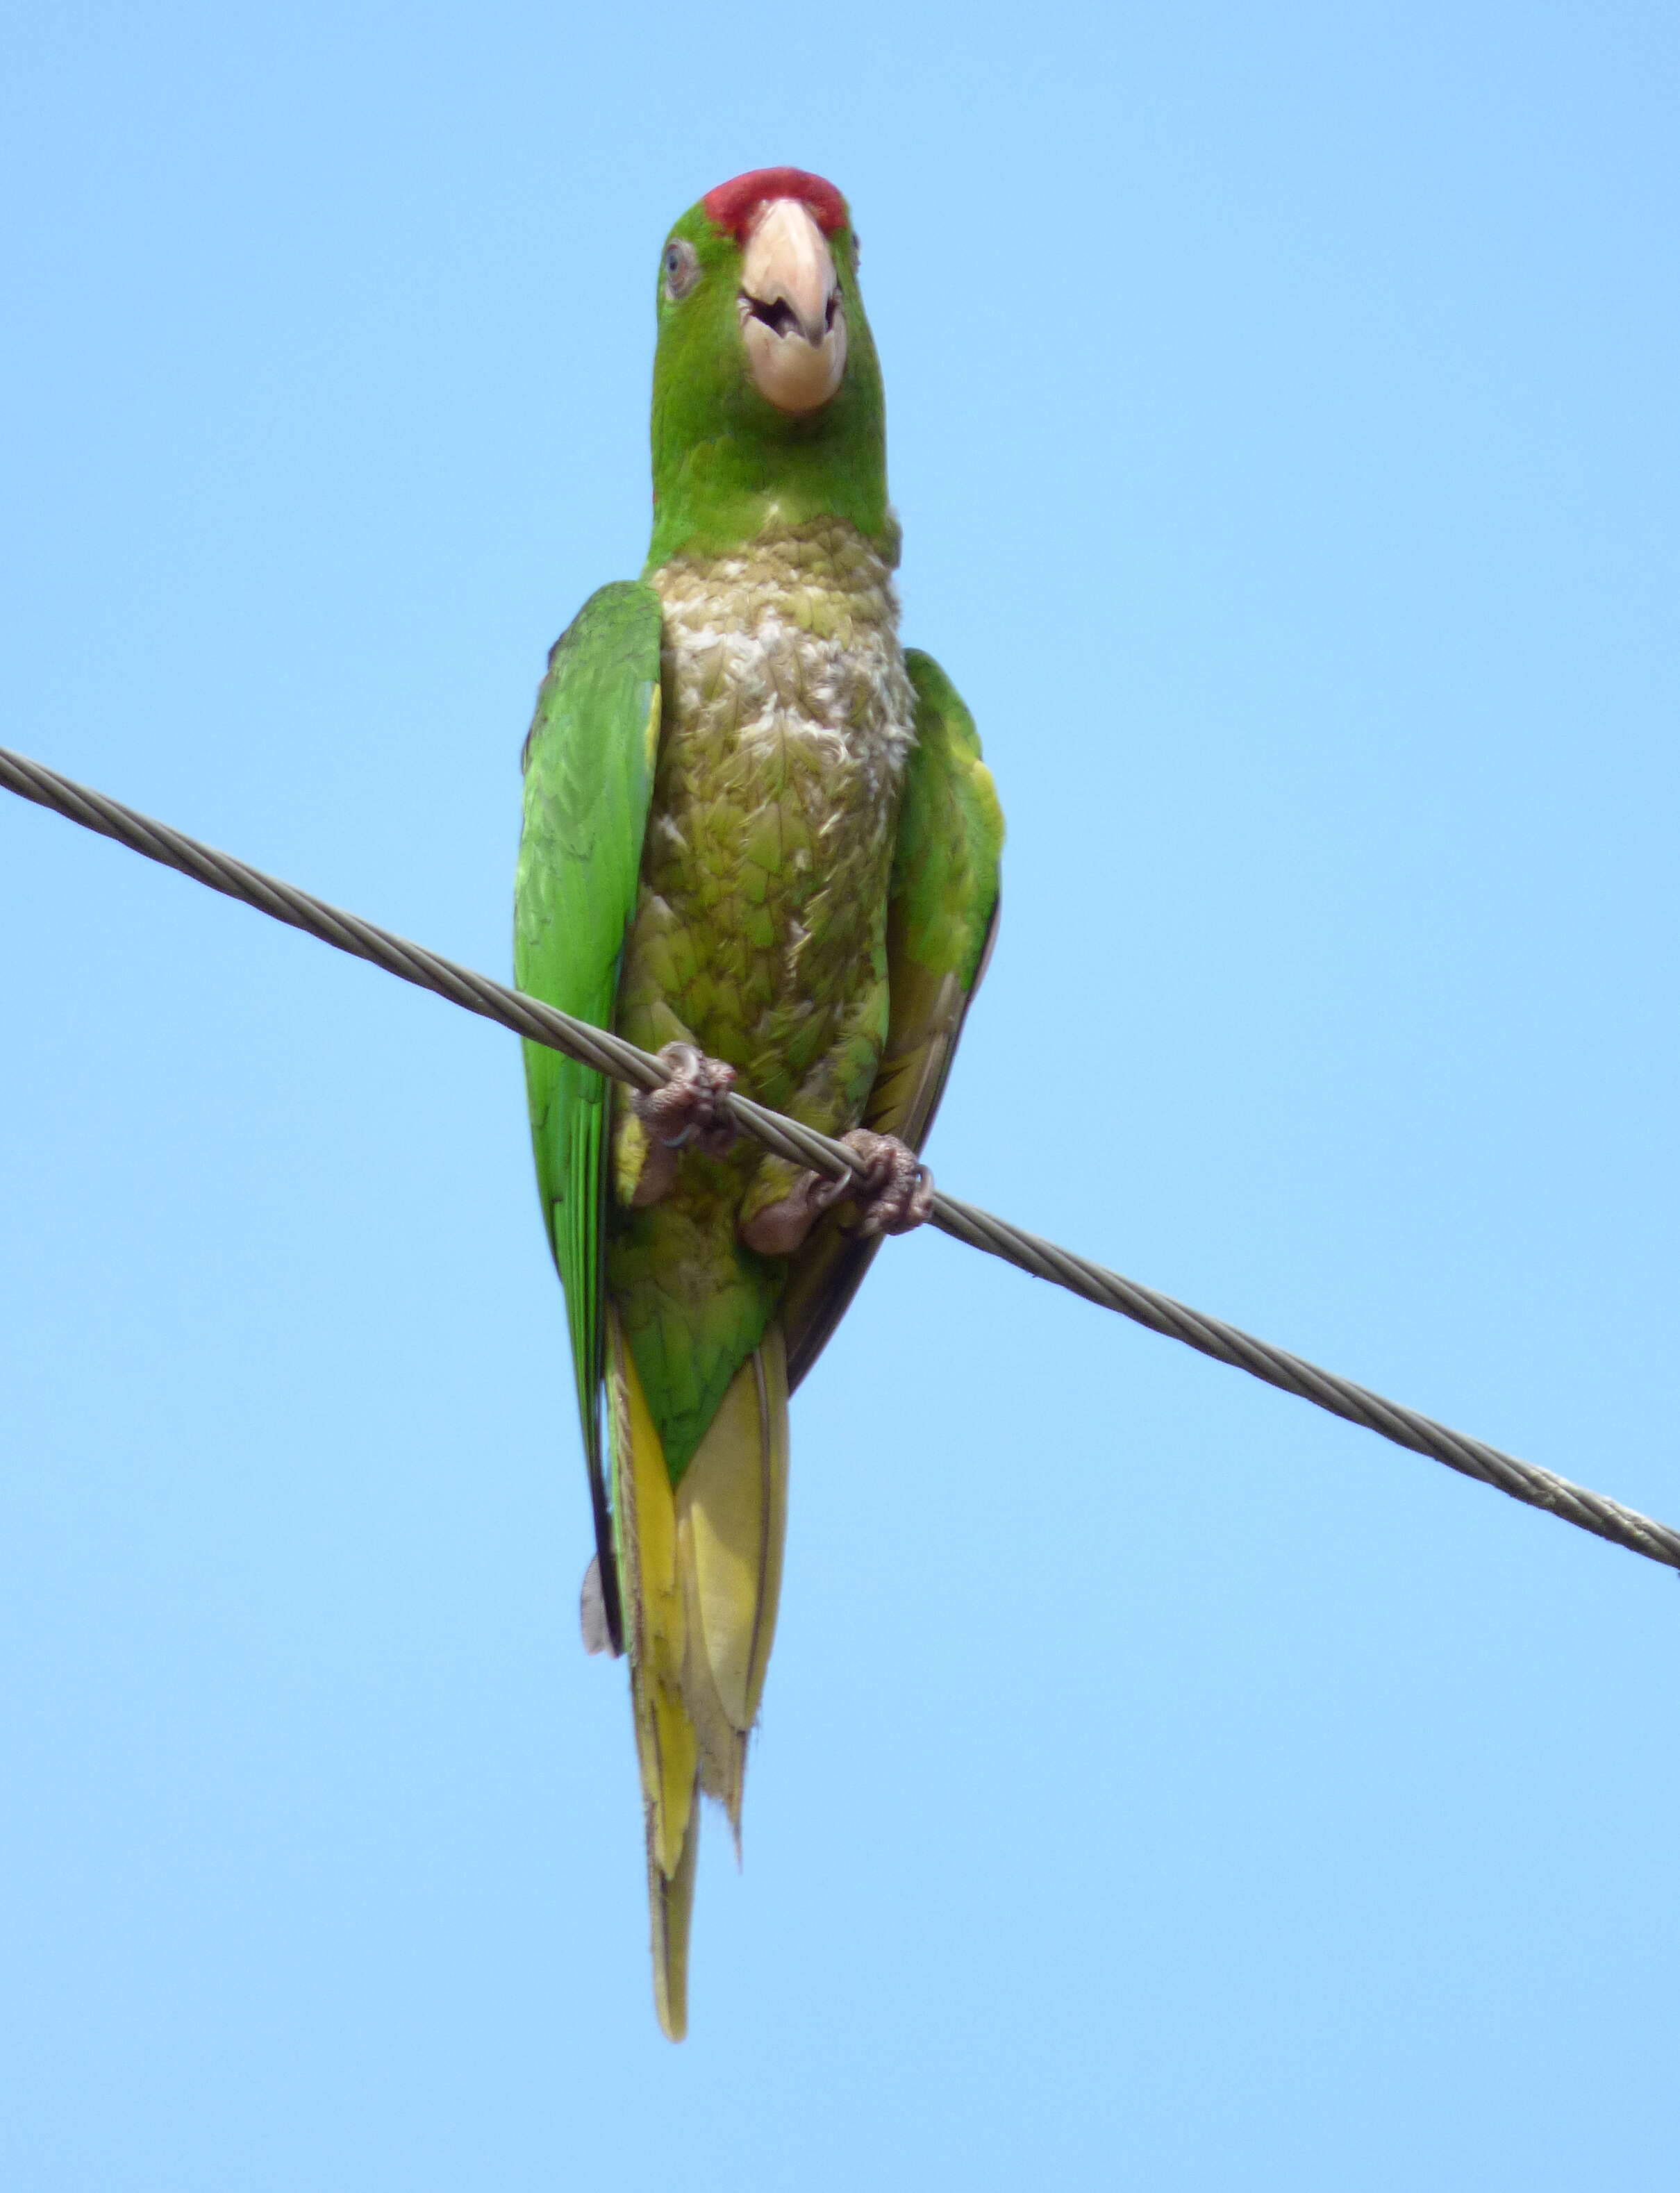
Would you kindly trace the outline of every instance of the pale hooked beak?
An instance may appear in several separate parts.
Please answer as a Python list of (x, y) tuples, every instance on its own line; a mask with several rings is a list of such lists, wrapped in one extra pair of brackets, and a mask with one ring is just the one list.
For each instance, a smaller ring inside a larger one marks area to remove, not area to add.
[(813, 412), (830, 399), (840, 384), (846, 357), (846, 329), (843, 300), (829, 241), (805, 203), (796, 198), (771, 200), (760, 212), (747, 241), (737, 304), (749, 368), (759, 391), (780, 410), (796, 415)]

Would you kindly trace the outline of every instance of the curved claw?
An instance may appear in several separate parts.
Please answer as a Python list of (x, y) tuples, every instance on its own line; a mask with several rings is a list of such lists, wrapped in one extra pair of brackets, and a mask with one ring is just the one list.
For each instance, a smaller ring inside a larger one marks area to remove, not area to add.
[(674, 1041), (663, 1046), (657, 1056), (672, 1069), (672, 1077), (660, 1090), (634, 1092), (630, 1102), (652, 1142), (673, 1152), (691, 1145), (710, 1159), (726, 1157), (738, 1137), (739, 1130), (722, 1103), (737, 1079), (735, 1068), (725, 1062), (706, 1057), (694, 1045)]
[(840, 1138), (863, 1159), (867, 1169), (863, 1178), (841, 1182), (823, 1182), (813, 1192), (811, 1200), (823, 1211), (844, 1200), (855, 1200), (860, 1211), (855, 1232), (863, 1238), (906, 1233), (926, 1222), (932, 1209), (933, 1185), (931, 1171), (901, 1139), (858, 1128)]
[(840, 1138), (859, 1156), (866, 1169), (863, 1177), (852, 1176), (836, 1181), (812, 1171), (800, 1174), (788, 1194), (757, 1211), (740, 1229), (746, 1245), (763, 1254), (785, 1257), (799, 1251), (818, 1217), (838, 1204), (851, 1201), (857, 1206), (857, 1222), (842, 1230), (865, 1239), (885, 1234), (903, 1234), (925, 1222), (932, 1211), (932, 1176), (902, 1140), (859, 1128)]

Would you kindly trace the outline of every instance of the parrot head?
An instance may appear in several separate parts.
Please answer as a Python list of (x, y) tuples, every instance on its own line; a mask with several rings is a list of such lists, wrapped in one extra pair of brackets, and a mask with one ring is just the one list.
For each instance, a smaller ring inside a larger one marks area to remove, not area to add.
[(893, 563), (898, 529), (886, 502), (884, 409), (879, 366), (857, 284), (857, 247), (846, 203), (832, 184), (799, 169), (775, 168), (748, 172), (712, 190), (676, 222), (660, 251), (652, 420), (655, 521), (650, 569), (678, 553), (718, 554), (774, 528), (834, 517), (848, 520)]

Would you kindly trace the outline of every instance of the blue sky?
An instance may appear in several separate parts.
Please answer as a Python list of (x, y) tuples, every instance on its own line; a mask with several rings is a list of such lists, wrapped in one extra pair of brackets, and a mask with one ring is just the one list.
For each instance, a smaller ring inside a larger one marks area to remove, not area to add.
[[(978, 717), (1010, 821), (1002, 937), (931, 1154), (942, 1183), (1543, 1463), (1680, 1520), (1677, 1240), (1677, 25), (1657, 6), (859, 7), (838, 18), (737, 9), (19, 3), (0, 48), (7, 319), (3, 741), (450, 953), (505, 972), (520, 742), (546, 648), (588, 591), (641, 560), (652, 274), (668, 222), (710, 184), (784, 159), (829, 173), (852, 198), (889, 399), (907, 637), (939, 656)], [(35, 2193), (780, 2186), (1669, 2191), (1679, 1999), (1680, 1595), (1672, 1577), (929, 1234), (892, 1247), (797, 1406), (787, 1587), (737, 1875), (721, 1832), (702, 1851), (690, 2041), (661, 2042), (648, 2004), (638, 1807), (622, 1675), (576, 1645), (587, 1515), (511, 1039), (20, 804), (0, 803), (0, 2179)]]

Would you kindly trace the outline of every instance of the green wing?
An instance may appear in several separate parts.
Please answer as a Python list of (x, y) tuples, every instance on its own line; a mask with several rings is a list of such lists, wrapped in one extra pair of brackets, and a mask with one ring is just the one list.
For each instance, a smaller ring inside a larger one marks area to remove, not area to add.
[[(907, 768), (888, 913), (889, 1029), (863, 1124), (920, 1148), (932, 1123), (969, 1003), (981, 979), (997, 918), (1003, 820), (972, 718), (948, 679), (930, 656), (911, 650), (904, 659), (916, 698), (916, 742)], [(847, 1239), (837, 1214), (822, 1221), (793, 1262), (781, 1311), (787, 1338), (790, 1391), (811, 1369), (860, 1284), (880, 1242)]]
[[(514, 966), (519, 988), (595, 1025), (611, 1026), (626, 929), (634, 913), (659, 731), (661, 612), (657, 594), (639, 581), (604, 587), (586, 604), (553, 650), (525, 749), (524, 822), (516, 883)], [(603, 1589), (615, 1649), (622, 1640), (602, 1448), (599, 1399), (604, 1357), (603, 1269), (610, 1107), (605, 1078), (543, 1045), (524, 1044), (529, 1107), (539, 1188), (553, 1256), (564, 1285)]]

